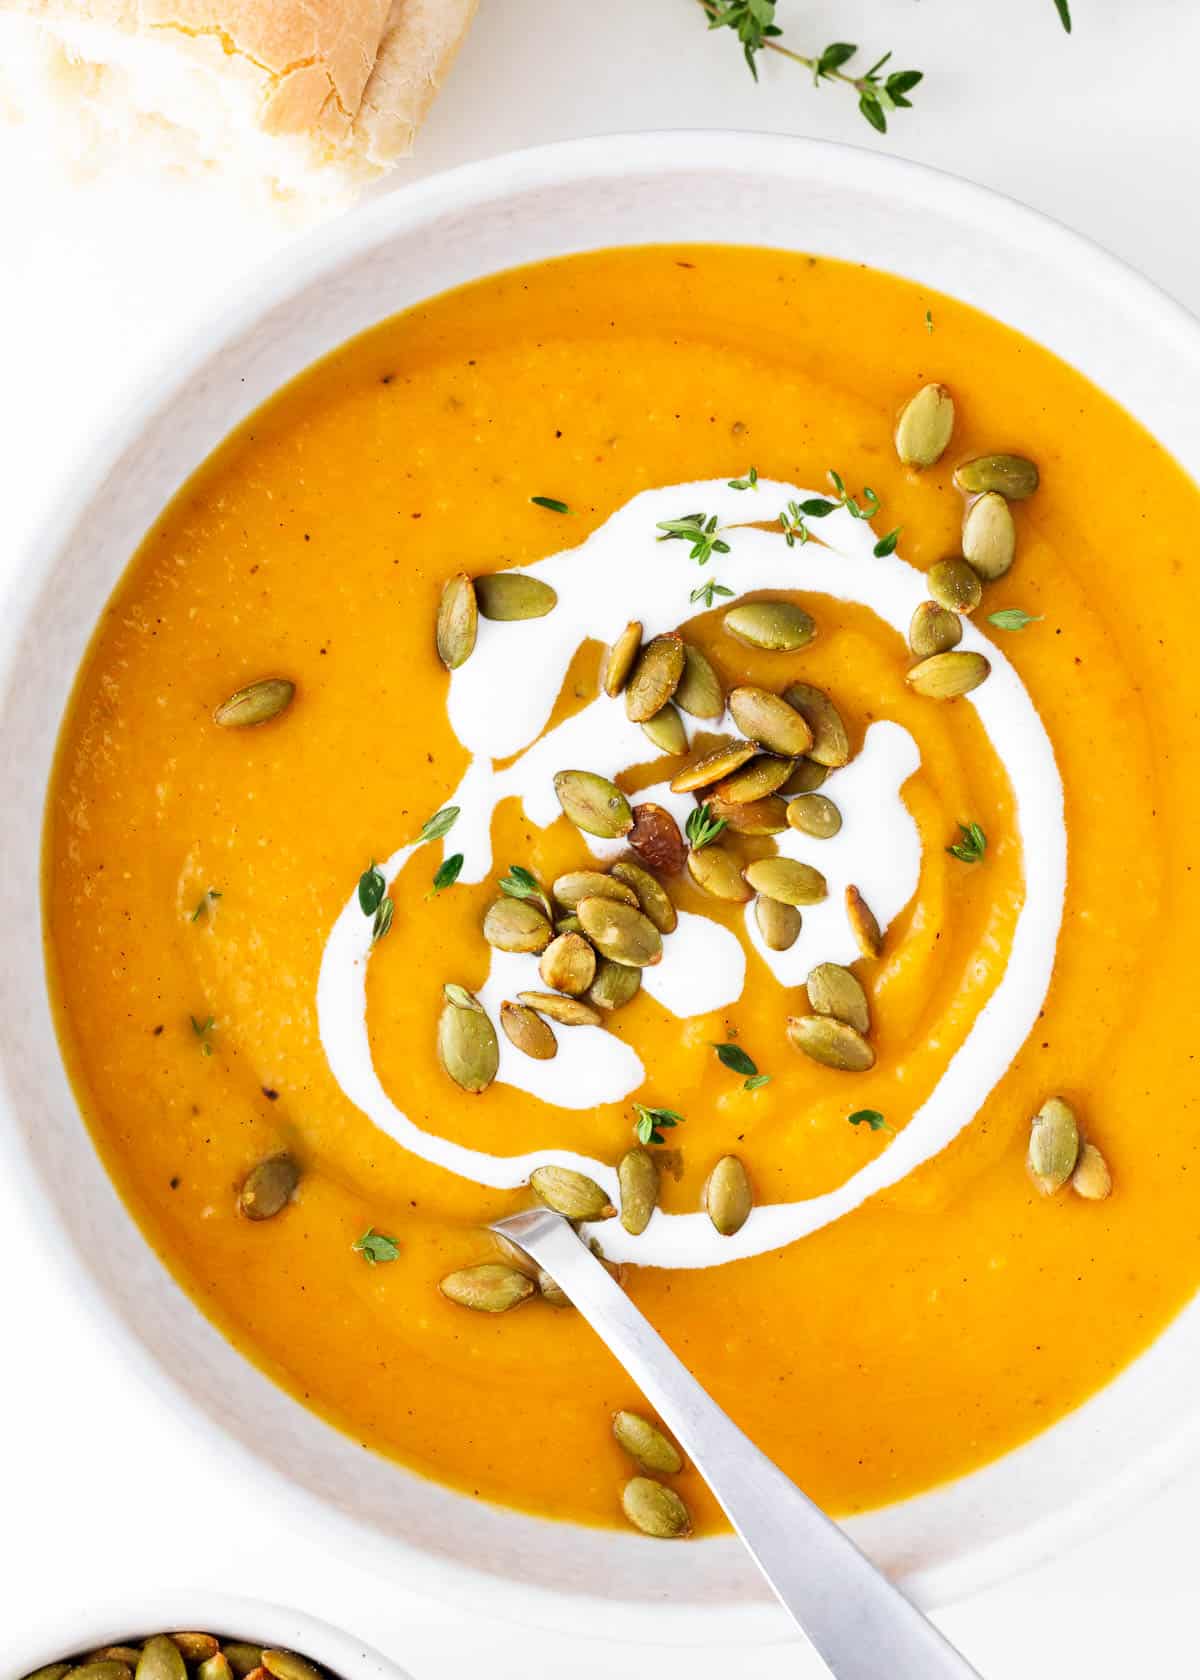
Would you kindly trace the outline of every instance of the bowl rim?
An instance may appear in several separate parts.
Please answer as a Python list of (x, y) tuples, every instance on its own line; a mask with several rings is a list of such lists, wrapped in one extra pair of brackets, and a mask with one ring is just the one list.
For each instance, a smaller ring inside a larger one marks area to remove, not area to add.
[[(896, 195), (922, 202), (1016, 244), (1031, 240), (1074, 271), (1086, 265), (1089, 281), (1200, 361), (1200, 323), (1170, 294), (1093, 240), (1014, 199), (929, 166), (836, 142), (763, 133), (700, 129), (637, 132), (558, 142), (478, 160), (407, 185), (313, 231), (255, 270), (191, 329), (165, 377), (150, 372), (129, 386), (103, 435), (76, 461), (53, 512), (40, 524), (6, 593), (6, 612), (0, 616), (0, 694), (5, 690), (22, 630), (51, 567), (101, 491), (108, 472), (133, 440), (172, 404), (218, 347), (253, 327), (267, 310), (300, 293), (383, 238), (412, 230), (441, 211), (474, 211), (513, 193), (580, 180), (618, 180), (631, 169), (659, 176), (706, 166), (772, 176), (817, 175), (833, 189), (890, 185)], [(597, 1600), (526, 1583), (520, 1590), (470, 1563), (432, 1555), (408, 1540), (381, 1536), (363, 1521), (302, 1486), (207, 1415), (116, 1312), (89, 1267), (72, 1266), (68, 1248), (46, 1243), (61, 1281), (118, 1340), (129, 1367), (202, 1437), (240, 1455), (285, 1510), (346, 1535), (364, 1562), (386, 1575), (401, 1557), (414, 1587), (435, 1599), (470, 1604), (501, 1619), (575, 1631), (581, 1606)], [(1200, 1451), (1199, 1417), (1161, 1435), (1096, 1486), (1051, 1513), (960, 1557), (902, 1576), (906, 1592), (925, 1607), (951, 1603), (1025, 1570), (1132, 1509)], [(606, 1600), (606, 1622), (594, 1637), (678, 1644), (771, 1643), (795, 1637), (779, 1611), (766, 1602), (703, 1608)], [(52, 1203), (19, 1127), (0, 1124), (0, 1141), (40, 1207)], [(0, 1060), (0, 1110), (15, 1107)]]
[(80, 1605), (62, 1604), (46, 1614), (31, 1629), (23, 1630), (0, 1668), (0, 1680), (17, 1680), (47, 1665), (128, 1637), (146, 1637), (157, 1631), (219, 1631), (223, 1637), (257, 1644), (270, 1642), (310, 1658), (328, 1669), (334, 1680), (412, 1680), (391, 1658), (332, 1623), (279, 1602), (259, 1600), (206, 1588), (163, 1587), (129, 1601), (122, 1600), (89, 1600)]

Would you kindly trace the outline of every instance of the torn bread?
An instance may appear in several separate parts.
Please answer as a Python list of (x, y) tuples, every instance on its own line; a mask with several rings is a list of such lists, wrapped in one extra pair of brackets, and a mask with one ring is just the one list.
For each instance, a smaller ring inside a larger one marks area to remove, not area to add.
[(172, 165), (215, 167), (266, 181), (283, 196), (344, 198), (406, 154), (470, 23), (477, 0), (0, 0), (0, 67), (8, 102), (23, 115), (43, 115), (52, 106), (56, 125), (77, 130), (72, 143), (82, 153), (114, 142), (151, 149)]

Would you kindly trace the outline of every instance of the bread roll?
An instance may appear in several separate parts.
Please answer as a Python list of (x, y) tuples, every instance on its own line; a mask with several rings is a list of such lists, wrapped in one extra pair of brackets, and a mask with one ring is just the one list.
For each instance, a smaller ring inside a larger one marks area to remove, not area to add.
[(105, 143), (153, 151), (173, 165), (214, 166), (267, 182), (274, 193), (312, 199), (344, 199), (406, 154), (469, 25), (477, 0), (0, 0), (0, 67), (9, 101), (24, 114), (37, 114), (42, 101), (53, 100), (56, 126), (77, 131), (71, 143), (83, 155)]

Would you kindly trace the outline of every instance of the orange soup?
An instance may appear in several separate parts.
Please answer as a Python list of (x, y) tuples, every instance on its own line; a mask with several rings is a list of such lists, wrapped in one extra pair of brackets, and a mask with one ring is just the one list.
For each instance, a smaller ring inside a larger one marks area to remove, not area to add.
[(244, 425), (180, 492), (131, 562), (97, 630), (66, 719), (47, 810), (46, 942), (62, 1040), (86, 1122), (145, 1237), (207, 1315), (270, 1377), (355, 1439), (469, 1495), (581, 1523), (621, 1522), (623, 1487), (646, 1470), (674, 1493), (663, 1533), (721, 1523), (698, 1475), (612, 1428), (618, 1410), (649, 1416), (632, 1385), (553, 1287), (485, 1233), (488, 1222), (541, 1200), (578, 1219), (632, 1297), (733, 1417), (826, 1509), (844, 1514), (909, 1495), (980, 1465), (1054, 1422), (1135, 1357), (1197, 1287), (1197, 1100), (1177, 1000), (1190, 986), (1200, 878), (1189, 860), (1200, 800), (1188, 753), (1198, 701), (1190, 540), (1200, 521), (1198, 490), (1127, 414), (1049, 353), (960, 304), (884, 274), (790, 253), (704, 247), (609, 251), (495, 276), (383, 324), (304, 374)]

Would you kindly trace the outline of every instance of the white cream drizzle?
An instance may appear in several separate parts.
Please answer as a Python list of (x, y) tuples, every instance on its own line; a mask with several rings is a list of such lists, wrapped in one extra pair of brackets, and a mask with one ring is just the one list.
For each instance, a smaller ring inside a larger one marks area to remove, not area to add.
[[(449, 721), (473, 759), (450, 803), (461, 806), (452, 849), (464, 852), (463, 881), (481, 881), (493, 868), (490, 822), (500, 799), (519, 797), (529, 821), (545, 827), (559, 815), (553, 772), (575, 766), (611, 776), (647, 755), (646, 743), (619, 703), (600, 697), (540, 739), (572, 656), (586, 636), (610, 643), (634, 614), (650, 637), (706, 610), (686, 603), (698, 572), (683, 543), (656, 543), (656, 522), (700, 508), (727, 524), (772, 517), (785, 502), (814, 493), (768, 480), (746, 493), (717, 481), (650, 490), (635, 497), (579, 545), (522, 569), (554, 585), (559, 603), (545, 619), (481, 624), (474, 656), (450, 679)], [(961, 647), (987, 652), (993, 675), (969, 697), (1011, 779), (1023, 851), (1026, 893), (1004, 974), (932, 1093), (889, 1147), (836, 1189), (801, 1202), (759, 1206), (737, 1236), (720, 1238), (704, 1214), (655, 1215), (645, 1234), (633, 1239), (613, 1221), (596, 1229), (610, 1258), (651, 1265), (696, 1268), (769, 1252), (838, 1219), (942, 1150), (976, 1114), (1036, 1021), (1051, 977), (1065, 894), (1066, 848), (1062, 788), (1052, 747), (1031, 700), (1004, 654), (966, 622)], [(805, 911), (802, 936), (788, 953), (767, 952), (750, 914), (746, 923), (750, 943), (784, 987), (799, 986), (815, 961), (852, 961), (855, 954), (841, 903), (843, 885), (855, 881), (885, 928), (916, 890), (920, 840), (898, 790), (920, 763), (916, 744), (900, 725), (873, 724), (857, 760), (837, 774), (835, 794), (844, 819), (841, 834), (823, 842), (789, 831), (777, 838), (780, 852), (815, 864), (830, 880), (830, 900)], [(614, 1168), (565, 1150), (498, 1158), (417, 1128), (385, 1092), (373, 1065), (365, 1013), (370, 926), (352, 895), (329, 934), (318, 981), (318, 1020), (328, 1065), (347, 1098), (408, 1150), (480, 1185), (516, 1189), (540, 1164), (555, 1163), (584, 1171), (617, 1195)], [(789, 549), (779, 534), (743, 527), (730, 534), (732, 553), (710, 561), (711, 573), (738, 593), (795, 588), (865, 604), (901, 634), (925, 593), (924, 576), (897, 556), (875, 558), (871, 527), (839, 510), (820, 523), (820, 542)], [(604, 1028), (561, 1029), (558, 1056), (544, 1063), (522, 1056), (500, 1035), (499, 1079), (559, 1108), (589, 1108), (638, 1091), (645, 1074), (636, 1052)], [(643, 986), (665, 1008), (684, 1019), (722, 1008), (741, 995), (746, 958), (731, 932), (704, 917), (683, 914), (658, 966), (643, 972)], [(480, 999), (495, 1021), (501, 1000), (540, 985), (532, 958), (495, 952)], [(637, 796), (672, 808), (681, 823), (694, 802), (659, 786)], [(391, 881), (415, 848), (405, 845), (381, 866)], [(601, 859), (624, 847), (585, 837)], [(491, 761), (518, 756), (502, 771)]]

